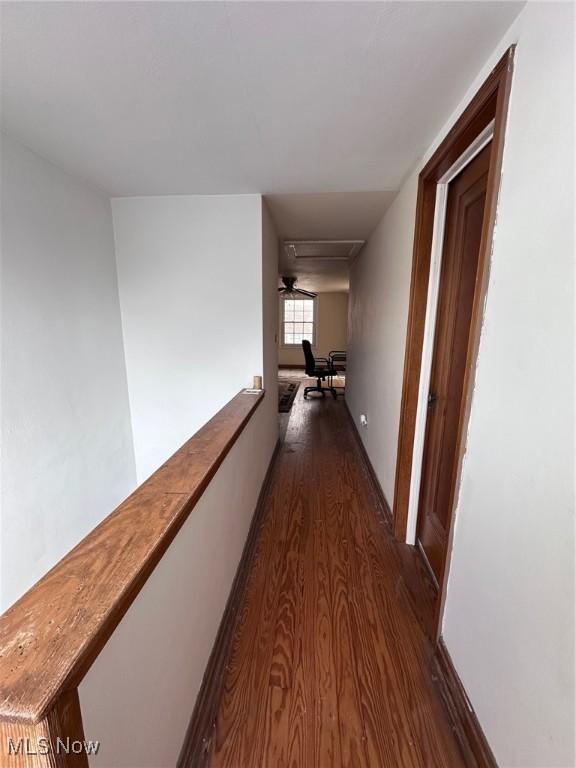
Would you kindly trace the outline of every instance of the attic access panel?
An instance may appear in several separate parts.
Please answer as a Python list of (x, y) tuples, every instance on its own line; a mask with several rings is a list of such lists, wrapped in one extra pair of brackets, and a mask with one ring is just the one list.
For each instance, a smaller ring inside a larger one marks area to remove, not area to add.
[(305, 260), (328, 261), (332, 260), (351, 261), (358, 253), (364, 244), (365, 240), (288, 240), (284, 242), (284, 248), (287, 255), (298, 260)]

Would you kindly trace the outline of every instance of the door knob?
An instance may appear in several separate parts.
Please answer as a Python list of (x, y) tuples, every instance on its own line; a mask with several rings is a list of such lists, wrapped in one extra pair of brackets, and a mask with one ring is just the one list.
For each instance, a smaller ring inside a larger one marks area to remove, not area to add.
[(431, 407), (435, 403), (437, 399), (437, 395), (433, 392), (429, 392), (428, 399), (427, 398), (428, 407)]

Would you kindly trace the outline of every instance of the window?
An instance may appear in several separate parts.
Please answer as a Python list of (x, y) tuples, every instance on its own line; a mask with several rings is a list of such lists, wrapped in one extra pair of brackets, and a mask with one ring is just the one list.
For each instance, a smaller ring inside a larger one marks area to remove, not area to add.
[(311, 298), (283, 299), (282, 314), (282, 338), (284, 346), (301, 346), (302, 341), (306, 339), (314, 345), (315, 301)]

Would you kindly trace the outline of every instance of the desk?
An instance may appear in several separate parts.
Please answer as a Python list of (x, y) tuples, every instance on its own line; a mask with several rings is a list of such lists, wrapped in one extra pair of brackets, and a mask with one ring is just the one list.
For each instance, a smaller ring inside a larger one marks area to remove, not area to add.
[[(329, 353), (328, 357), (330, 364), (330, 368), (337, 371), (339, 375), (345, 375), (346, 371), (347, 354), (346, 351), (340, 350), (336, 350)], [(334, 376), (332, 374), (329, 378), (329, 386), (337, 390), (337, 394), (343, 396), (345, 391), (345, 387), (334, 387), (333, 380)]]

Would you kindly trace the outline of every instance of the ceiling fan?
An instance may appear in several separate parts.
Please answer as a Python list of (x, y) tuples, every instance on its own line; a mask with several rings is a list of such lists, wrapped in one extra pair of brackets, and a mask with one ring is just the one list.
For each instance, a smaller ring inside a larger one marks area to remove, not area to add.
[(283, 287), (278, 288), (279, 293), (285, 294), (285, 297), (293, 296), (295, 294), (300, 294), (307, 297), (314, 298), (318, 295), (316, 293), (296, 288), (295, 285), (298, 278), (282, 276)]

